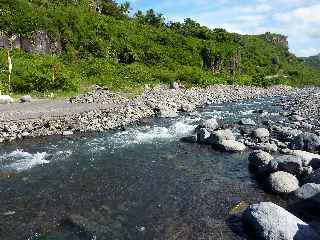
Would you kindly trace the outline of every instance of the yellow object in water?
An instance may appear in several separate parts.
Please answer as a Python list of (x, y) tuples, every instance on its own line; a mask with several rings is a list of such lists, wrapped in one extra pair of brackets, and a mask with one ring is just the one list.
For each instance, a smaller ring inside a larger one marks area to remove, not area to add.
[(240, 202), (230, 209), (229, 214), (233, 215), (241, 213), (250, 205), (248, 203), (244, 201), (240, 201)]

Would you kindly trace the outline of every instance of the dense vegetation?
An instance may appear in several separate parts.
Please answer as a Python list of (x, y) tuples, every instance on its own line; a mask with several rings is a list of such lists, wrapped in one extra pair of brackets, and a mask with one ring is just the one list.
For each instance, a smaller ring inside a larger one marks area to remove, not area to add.
[(302, 59), (306, 64), (312, 67), (320, 70), (320, 54), (317, 54), (319, 55), (309, 57), (303, 58)]
[[(80, 86), (94, 84), (104, 85), (113, 89), (130, 90), (149, 84), (165, 82), (179, 81), (187, 85), (195, 84), (203, 86), (216, 83), (231, 84), (243, 84), (264, 86), (281, 83), (294, 85), (319, 84), (320, 72), (305, 66), (302, 61), (289, 52), (286, 42), (281, 35), (268, 33), (257, 36), (241, 35), (229, 33), (222, 29), (210, 29), (199, 24), (191, 19), (187, 19), (182, 23), (171, 22), (167, 23), (162, 15), (150, 10), (145, 13), (139, 11), (131, 17), (128, 16), (129, 4), (120, 5), (110, 0), (93, 1), (92, 0), (1, 0), (0, 5), (0, 28), (3, 33), (8, 36), (15, 34), (30, 38), (36, 30), (45, 30), (53, 41), (61, 41), (63, 48), (63, 52), (58, 54), (29, 54), (17, 49), (12, 50), (11, 54), (13, 63), (12, 88), (14, 92), (25, 92), (78, 91)], [(3, 49), (0, 52), (0, 83), (3, 90), (8, 89), (7, 82), (8, 77), (7, 50)]]

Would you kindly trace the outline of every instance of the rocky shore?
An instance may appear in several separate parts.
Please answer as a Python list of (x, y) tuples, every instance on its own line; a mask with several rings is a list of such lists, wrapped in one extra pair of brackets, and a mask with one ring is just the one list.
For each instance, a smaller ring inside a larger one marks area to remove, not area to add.
[(320, 201), (320, 133), (319, 111), (320, 93), (319, 89), (311, 88), (293, 92), (287, 96), (279, 99), (273, 105), (281, 107), (278, 120), (271, 120), (268, 113), (258, 109), (254, 110), (264, 118), (264, 121), (257, 123), (251, 119), (242, 119), (237, 123), (227, 125), (214, 119), (206, 120), (199, 124), (192, 136), (184, 137), (182, 141), (193, 143), (210, 145), (217, 150), (228, 152), (242, 152), (246, 150), (251, 151), (248, 159), (250, 171), (255, 175), (256, 179), (264, 190), (272, 194), (276, 194), (288, 199), (289, 210), (297, 215), (296, 216), (281, 207), (269, 202), (250, 205), (243, 214), (243, 219), (250, 234), (259, 239), (271, 240), (282, 239), (286, 240), (301, 239), (320, 239), (319, 233), (309, 224), (298, 218), (308, 216), (315, 219), (320, 217), (319, 205)]
[[(36, 114), (37, 110), (28, 109), (21, 114), (27, 117), (11, 118), (4, 112), (0, 118), (0, 142), (3, 142), (32, 137), (55, 135), (69, 135), (78, 132), (101, 131), (120, 128), (121, 129), (140, 120), (156, 116), (163, 117), (175, 117), (179, 111), (186, 112), (192, 112), (196, 107), (200, 107), (206, 104), (215, 104), (248, 99), (286, 95), (291, 92), (290, 88), (282, 86), (277, 86), (269, 88), (226, 86), (219, 85), (206, 88), (199, 88), (183, 89), (178, 86), (166, 86), (146, 87), (143, 93), (139, 96), (133, 99), (129, 99), (101, 88), (97, 88), (97, 90), (83, 95), (71, 98), (70, 102), (66, 103), (52, 116), (46, 113)], [(27, 116), (37, 116), (34, 118)]]

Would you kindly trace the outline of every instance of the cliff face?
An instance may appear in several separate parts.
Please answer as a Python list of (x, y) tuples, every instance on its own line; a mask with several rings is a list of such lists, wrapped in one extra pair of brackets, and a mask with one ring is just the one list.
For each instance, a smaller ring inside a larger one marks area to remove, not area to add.
[(289, 47), (288, 41), (288, 37), (280, 34), (276, 34), (268, 32), (262, 35), (262, 36), (266, 41), (271, 43), (277, 45), (287, 48)]
[(4, 35), (5, 34), (0, 35), (0, 48), (13, 48), (22, 49), (29, 53), (49, 54), (50, 53), (60, 53), (62, 50), (62, 45), (60, 41), (53, 41), (49, 38), (48, 34), (44, 31), (36, 31), (33, 35), (33, 37), (29, 39), (21, 36), (11, 36), (11, 37)]

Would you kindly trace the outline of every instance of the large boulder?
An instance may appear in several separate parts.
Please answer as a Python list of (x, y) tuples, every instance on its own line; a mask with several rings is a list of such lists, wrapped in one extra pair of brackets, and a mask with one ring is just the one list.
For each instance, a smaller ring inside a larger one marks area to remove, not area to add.
[(12, 97), (11, 97), (7, 95), (0, 95), (0, 104), (10, 104), (14, 102)]
[(219, 144), (215, 145), (221, 150), (229, 152), (241, 152), (245, 150), (246, 148), (246, 147), (243, 143), (233, 140), (224, 140), (219, 143)]
[(304, 222), (281, 207), (273, 203), (269, 202), (260, 202), (262, 203), (250, 205), (244, 213), (243, 215), (243, 219), (250, 234), (254, 235), (255, 239), (272, 240), (319, 240), (320, 238), (310, 225)]
[(219, 124), (217, 120), (218, 119), (213, 118), (212, 119), (208, 119), (203, 121), (198, 125), (197, 129), (204, 128), (210, 132), (212, 132), (218, 129), (219, 128)]
[(289, 173), (281, 171), (277, 171), (279, 172), (272, 173), (267, 179), (267, 188), (274, 193), (279, 194), (288, 194), (298, 189), (299, 187), (299, 182), (297, 178), (293, 175)]
[(273, 159), (272, 155), (271, 155), (268, 153), (261, 150), (256, 150), (251, 153), (248, 158), (249, 162), (249, 170), (256, 174), (261, 175), (267, 174), (270, 170), (270, 164)]
[(303, 170), (303, 159), (299, 157), (290, 155), (282, 155), (273, 159), (271, 162), (272, 169), (275, 171), (282, 171), (290, 173), (294, 175), (299, 176), (302, 174)]
[(290, 142), (289, 147), (290, 148), (294, 150), (303, 150), (312, 152), (316, 151), (320, 149), (320, 137), (313, 133), (304, 133), (297, 136)]
[(207, 140), (209, 144), (218, 144), (222, 142), (224, 140), (236, 140), (236, 138), (232, 131), (229, 129), (225, 129), (227, 130), (219, 130), (212, 132), (210, 136)]
[(264, 142), (269, 140), (270, 134), (269, 130), (265, 128), (257, 128), (259, 129), (255, 129), (252, 133), (252, 136), (258, 139), (259, 141)]

